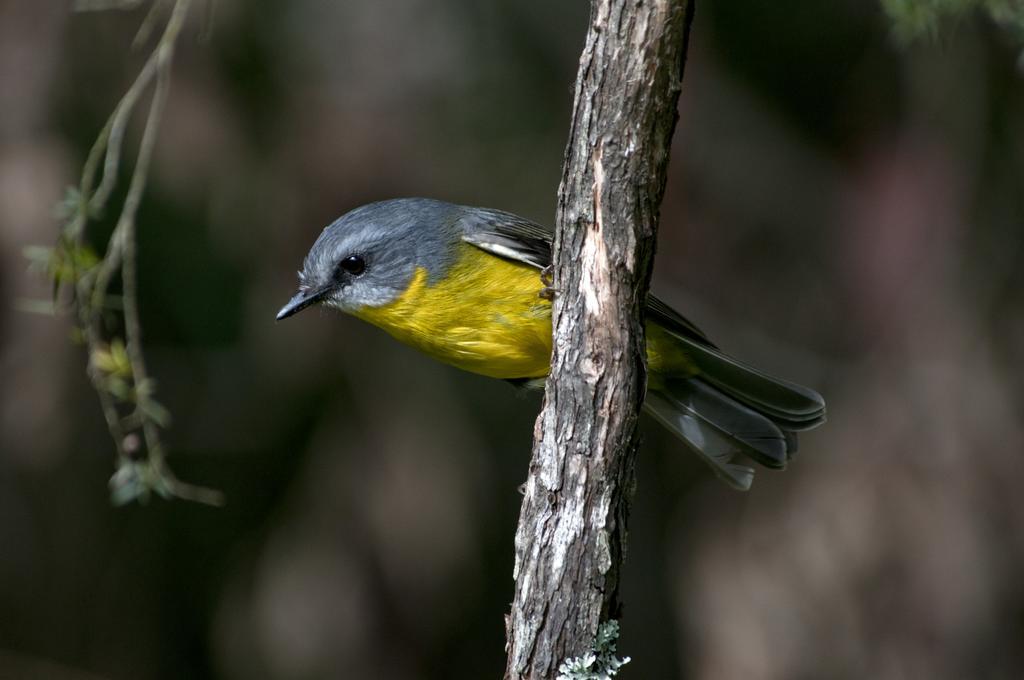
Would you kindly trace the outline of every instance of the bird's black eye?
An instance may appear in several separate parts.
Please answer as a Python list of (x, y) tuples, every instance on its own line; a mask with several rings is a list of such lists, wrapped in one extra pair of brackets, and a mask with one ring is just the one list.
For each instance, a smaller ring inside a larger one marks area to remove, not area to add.
[(350, 255), (339, 262), (339, 269), (344, 271), (354, 276), (358, 276), (364, 272), (366, 267), (363, 257), (356, 255)]

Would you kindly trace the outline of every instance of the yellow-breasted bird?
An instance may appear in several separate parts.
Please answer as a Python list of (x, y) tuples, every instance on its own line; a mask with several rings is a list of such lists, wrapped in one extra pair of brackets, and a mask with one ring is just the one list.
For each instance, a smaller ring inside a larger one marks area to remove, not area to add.
[[(540, 272), (551, 262), (551, 231), (522, 218), (497, 210), (461, 206), (431, 199), (405, 198), (369, 204), (345, 214), (324, 230), (305, 258), (298, 291), (277, 315), (278, 321), (320, 302), (375, 324), (399, 340), (443, 362), (477, 373), (518, 383), (537, 384), (548, 374), (551, 351), (551, 307)], [(823, 397), (810, 389), (767, 375), (722, 353), (696, 326), (652, 295), (645, 309), (649, 382), (644, 408), (700, 455), (732, 487), (747, 490), (755, 470), (737, 461), (742, 455), (769, 468), (782, 469), (796, 449), (796, 432), (816, 427), (826, 419)]]

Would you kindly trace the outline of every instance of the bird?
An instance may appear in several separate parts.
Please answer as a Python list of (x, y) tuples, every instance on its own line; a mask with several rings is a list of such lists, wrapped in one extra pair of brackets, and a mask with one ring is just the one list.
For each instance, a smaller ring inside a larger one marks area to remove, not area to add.
[[(552, 345), (550, 270), (553, 232), (537, 223), (501, 210), (465, 206), (428, 198), (398, 198), (367, 204), (347, 212), (324, 229), (303, 260), (298, 290), (275, 316), (279, 322), (315, 304), (331, 307), (378, 326), (399, 341), (451, 366), (519, 385), (541, 386), (549, 370)], [(797, 434), (825, 422), (826, 404), (817, 391), (767, 374), (724, 353), (698, 327), (652, 294), (644, 306), (648, 379), (644, 409), (695, 452), (730, 487), (748, 491), (756, 473), (750, 462), (772, 469), (784, 469), (797, 448)]]

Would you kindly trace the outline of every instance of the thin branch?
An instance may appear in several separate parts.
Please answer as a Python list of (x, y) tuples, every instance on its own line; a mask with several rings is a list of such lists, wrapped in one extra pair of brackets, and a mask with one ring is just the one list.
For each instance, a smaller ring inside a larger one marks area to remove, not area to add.
[(161, 13), (169, 4), (171, 0), (153, 0), (150, 9), (140, 25), (132, 42), (132, 48), (137, 49), (148, 40), (158, 21)]
[[(63, 231), (54, 256), (57, 261), (70, 263), (74, 294), (73, 299), (89, 358), (87, 372), (99, 397), (101, 408), (117, 450), (118, 468), (111, 481), (115, 501), (144, 500), (151, 492), (213, 504), (223, 503), (221, 492), (191, 486), (178, 480), (167, 466), (159, 428), (166, 422), (167, 413), (153, 398), (153, 379), (149, 376), (143, 351), (137, 280), (137, 214), (145, 189), (161, 121), (169, 90), (171, 67), (176, 44), (187, 18), (192, 0), (175, 0), (157, 45), (97, 137), (86, 160), (75, 200), (75, 209)], [(126, 196), (103, 257), (95, 264), (86, 256), (85, 228), (89, 220), (103, 211), (118, 181), (126, 127), (138, 103), (152, 84), (154, 89)], [(77, 4), (82, 9), (134, 8), (142, 2), (92, 2)], [(124, 331), (124, 341), (107, 333), (109, 315), (119, 312)], [(145, 35), (166, 0), (155, 0), (138, 34)], [(118, 275), (122, 285), (122, 296), (118, 310), (111, 304), (110, 285)], [(98, 185), (94, 183), (102, 160), (102, 173)], [(58, 286), (63, 282), (59, 276), (54, 276)]]
[(94, 215), (101, 212), (117, 182), (125, 130), (134, 108), (142, 94), (152, 81), (157, 69), (157, 62), (160, 49), (158, 48), (147, 60), (139, 74), (119, 103), (111, 117), (106, 129), (106, 152), (101, 183), (89, 200), (89, 209)]

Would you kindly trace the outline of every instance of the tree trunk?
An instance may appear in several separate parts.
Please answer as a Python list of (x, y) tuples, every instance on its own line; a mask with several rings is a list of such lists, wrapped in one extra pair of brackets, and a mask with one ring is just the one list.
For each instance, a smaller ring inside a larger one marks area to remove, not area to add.
[(509, 618), (507, 678), (553, 678), (561, 661), (591, 649), (599, 623), (618, 616), (618, 582), (625, 550), (626, 524), (633, 490), (638, 418), (646, 385), (642, 307), (647, 295), (658, 221), (694, 0), (592, 0), (591, 21), (577, 75), (573, 115), (560, 189), (554, 254), (553, 355), (543, 408), (536, 422), (534, 448), (516, 537), (515, 596)]

